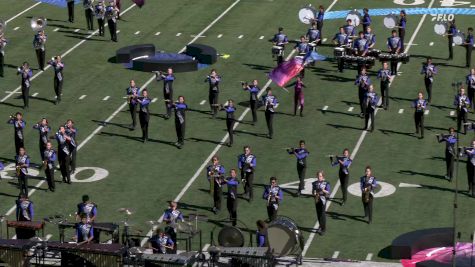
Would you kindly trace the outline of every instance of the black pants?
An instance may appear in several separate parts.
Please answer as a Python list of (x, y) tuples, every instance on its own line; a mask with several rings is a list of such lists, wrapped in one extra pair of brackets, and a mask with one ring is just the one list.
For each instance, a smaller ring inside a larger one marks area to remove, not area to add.
[(137, 105), (135, 104), (129, 103), (129, 111), (131, 116), (132, 122), (132, 127), (135, 128), (136, 126), (136, 119), (137, 109)]
[[(321, 38), (323, 35), (322, 36), (323, 21), (319, 21), (318, 23), (317, 21), (317, 28), (320, 33)], [(321, 45), (322, 40), (321, 40), (316, 44)]]
[(100, 36), (104, 36), (105, 27), (104, 26), (105, 22), (104, 19), (97, 19), (98, 24), (99, 34)]
[(382, 101), (382, 105), (384, 109), (387, 109), (389, 105), (389, 81), (381, 81), (380, 83), (381, 91)]
[(226, 124), (227, 130), (229, 137), (229, 144), (232, 145), (233, 143), (234, 128), (235, 120), (232, 118), (227, 118), (226, 120)]
[(168, 100), (169, 101), (165, 101), (166, 112), (166, 116), (169, 117), (171, 116), (172, 110), (172, 105), (171, 105), (173, 102), (173, 91), (171, 90), (169, 90), (169, 93), (166, 93), (165, 89), (163, 92), (164, 98), (164, 100)]
[[(303, 114), (304, 105), (303, 100), (303, 93), (299, 94), (294, 94), (294, 116), (296, 115), (298, 107), (300, 106), (300, 116), (304, 115)], [(302, 102), (299, 100), (301, 100), (300, 97), (302, 98)]]
[(398, 62), (394, 60), (392, 60), (391, 59), (390, 64), (391, 75), (397, 75), (397, 68)]
[(320, 227), (321, 232), (325, 232), (326, 228), (326, 213), (325, 208), (326, 210), (326, 204), (322, 204), (324, 203), (320, 200), (319, 201), (315, 203), (316, 211), (317, 215), (317, 219), (319, 223)]
[(64, 152), (60, 151), (59, 154), (59, 161), (62, 178), (63, 182), (70, 183), (70, 165), (71, 159), (70, 155), (65, 154)]
[(4, 56), (1, 52), (0, 55), (0, 77), (4, 77)]
[(177, 139), (178, 143), (182, 144), (184, 143), (185, 131), (185, 122), (181, 123), (180, 122), (177, 118), (175, 121), (175, 126), (177, 137)]
[(111, 37), (111, 40), (117, 42), (117, 24), (113, 19), (109, 19), (111, 20), (108, 20), (108, 25)]
[(210, 90), (209, 95), (209, 102), (210, 108), (213, 118), (215, 118), (218, 111), (218, 99), (219, 93), (216, 91)]
[(40, 138), (39, 145), (40, 156), (43, 162), (44, 159), (44, 152), (46, 149), (46, 143), (43, 143), (41, 139)]
[(366, 92), (366, 90), (364, 88), (360, 87), (358, 87), (358, 96), (359, 102), (361, 113), (362, 114), (364, 114), (365, 110), (364, 103), (363, 104), (364, 100), (364, 99)]
[(428, 98), (428, 102), (431, 103), (432, 91), (432, 82), (430, 78), (424, 78), (425, 87), (427, 92)]
[(341, 72), (343, 72), (344, 68), (344, 62), (343, 57), (338, 57), (337, 60), (338, 70)]
[(253, 198), (253, 183), (254, 173), (252, 172), (246, 172), (242, 171), (241, 174), (241, 179), (243, 179), (245, 180), (244, 185), (244, 193), (249, 196), (249, 199), (252, 200)]
[(370, 119), (371, 121), (371, 127), (370, 131), (373, 131), (375, 127), (375, 122), (374, 117), (375, 119), (374, 113), (375, 115), (375, 110), (371, 107), (367, 107), (365, 111), (365, 127), (366, 131), (368, 129), (369, 121)]
[(55, 187), (54, 172), (54, 164), (52, 168), (50, 168), (47, 166), (45, 170), (46, 180), (47, 180), (48, 188), (49, 189), (53, 191), (54, 191)]
[(455, 158), (454, 155), (447, 150), (445, 152), (446, 169), (446, 173), (450, 180), (452, 180), (453, 176), (454, 168), (454, 162)]
[(93, 30), (93, 22), (94, 14), (93, 10), (89, 9), (85, 9), (85, 14), (87, 25), (87, 29), (89, 30)]
[(276, 204), (278, 208), (278, 202), (272, 201), (271, 200), (267, 206), (267, 212), (269, 221), (273, 221), (277, 217), (278, 209), (275, 208), (274, 204)]
[(267, 125), (268, 130), (268, 134), (269, 138), (272, 138), (273, 136), (273, 121), (274, 113), (266, 110), (265, 113), (265, 117)]
[(77, 151), (77, 148), (75, 147), (70, 147), (71, 154), (70, 155), (70, 164), (69, 166), (70, 172), (74, 173), (76, 168)]
[(257, 121), (257, 115), (258, 101), (256, 100), (250, 100), (250, 104), (251, 114), (252, 112), (253, 123), (256, 123)]
[(227, 201), (227, 209), (229, 213), (230, 220), (232, 221), (232, 225), (235, 226), (237, 221), (237, 199), (231, 198), (233, 197), (228, 196)]
[(475, 107), (475, 103), (472, 101), (474, 101), (475, 93), (475, 87), (473, 87), (469, 86), (468, 88), (468, 92), (467, 92), (469, 100), (470, 100), (470, 108), (474, 108)]
[[(20, 139), (16, 133), (16, 131), (14, 137), (15, 143), (15, 147), (16, 155), (20, 154), (19, 153), (20, 148), (24, 147), (24, 138)], [(23, 133), (22, 134), (23, 136)]]
[(39, 69), (44, 70), (45, 64), (45, 50), (41, 49), (35, 49), (36, 54), (37, 58), (37, 62), (38, 62)]
[(214, 182), (213, 200), (214, 206), (212, 206), (218, 210), (221, 210), (222, 194), (222, 188), (218, 183)]
[[(457, 131), (459, 131), (460, 132), (462, 128), (462, 121), (464, 124), (467, 123), (467, 112), (464, 112), (466, 111), (462, 109), (457, 111)], [(463, 133), (466, 134), (467, 126), (468, 125), (463, 125)]]
[(149, 117), (149, 113), (140, 111), (139, 114), (139, 119), (141, 127), (142, 133), (142, 137), (143, 141), (147, 141), (148, 139), (148, 133)]
[(299, 185), (298, 190), (300, 191), (305, 189), (305, 179), (306, 169), (306, 165), (301, 164), (297, 163), (297, 169), (299, 181)]
[(24, 105), (24, 109), (25, 108), (29, 107), (29, 93), (30, 87), (27, 87), (23, 85), (21, 87), (22, 93), (22, 97)]
[(277, 58), (277, 63), (279, 66), (282, 62), (283, 63), (284, 60), (283, 55), (278, 55)]
[(405, 48), (404, 50), (404, 42), (405, 34), (405, 30), (406, 29), (402, 28), (397, 29), (399, 30), (399, 35), (401, 43), (401, 52), (404, 52)]
[(415, 112), (414, 117), (416, 132), (416, 134), (420, 134), (418, 133), (420, 132), (422, 138), (424, 135), (424, 112)]
[(471, 65), (471, 56), (473, 48), (471, 45), (467, 45), (466, 48), (466, 67), (470, 67)]
[(19, 176), (18, 177), (18, 181), (21, 195), (22, 194), (24, 194), (28, 196), (28, 190), (27, 175), (26, 175), (22, 172), (21, 171)]
[(59, 102), (61, 101), (61, 97), (63, 84), (63, 79), (59, 80), (56, 76), (54, 79), (54, 89), (57, 99), (56, 97), (57, 102)]
[(69, 1), (67, 2), (68, 12), (68, 21), (70, 22), (74, 22), (74, 7), (75, 3), (74, 2), (76, 1)]
[(475, 190), (474, 186), (475, 182), (475, 166), (472, 165), (470, 161), (468, 161), (467, 164), (467, 173), (468, 189), (468, 193), (471, 194), (472, 197), (475, 197)]
[(344, 172), (340, 170), (339, 173), (339, 179), (341, 186), (343, 201), (344, 202), (346, 202), (347, 198), (347, 190), (349, 179), (349, 174), (345, 174)]
[(374, 196), (370, 195), (369, 200), (367, 203), (365, 203), (364, 198), (364, 193), (363, 196), (362, 200), (364, 209), (365, 217), (366, 218), (368, 218), (368, 222), (372, 223), (373, 205), (373, 197)]
[(448, 39), (448, 43), (449, 55), (449, 59), (453, 59), (453, 36), (449, 36)]

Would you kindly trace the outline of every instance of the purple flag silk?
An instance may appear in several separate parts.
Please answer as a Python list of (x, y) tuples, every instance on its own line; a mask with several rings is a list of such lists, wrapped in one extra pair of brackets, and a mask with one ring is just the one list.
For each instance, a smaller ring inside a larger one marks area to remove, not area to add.
[(299, 74), (302, 69), (308, 64), (315, 61), (321, 61), (327, 58), (315, 52), (310, 52), (304, 57), (295, 57), (288, 61), (282, 63), (271, 71), (269, 78), (273, 81), (279, 86), (282, 87), (294, 77)]
[(131, 0), (140, 8), (145, 4), (145, 0)]

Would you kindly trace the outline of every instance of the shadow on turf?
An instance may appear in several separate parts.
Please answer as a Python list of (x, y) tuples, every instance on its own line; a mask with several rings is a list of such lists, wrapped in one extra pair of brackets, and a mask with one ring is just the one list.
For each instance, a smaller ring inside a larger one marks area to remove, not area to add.
[(410, 57), (413, 58), (422, 58), (426, 59), (430, 57), (430, 58), (440, 60), (445, 60), (448, 58), (433, 57), (435, 56), (429, 55), (425, 55), (411, 54)]
[(326, 214), (330, 216), (332, 219), (345, 221), (348, 219), (355, 220), (353, 221), (358, 221), (366, 223), (368, 222), (362, 218), (364, 218), (364, 216), (357, 215), (353, 215), (343, 214), (335, 212), (327, 212)]
[[(5, 102), (0, 102), (1, 106), (2, 105), (18, 108), (23, 108), (23, 105), (16, 105), (11, 103)], [(20, 97), (21, 99), (21, 96)]]
[(235, 130), (234, 133), (237, 134), (245, 134), (254, 136), (258, 137), (267, 138), (267, 134), (259, 133), (250, 132), (246, 131), (239, 130)]
[(212, 115), (210, 110), (203, 110), (193, 109), (189, 108), (188, 111), (199, 113), (207, 115), (211, 115), (210, 116)]
[(391, 246), (388, 246), (382, 249), (378, 252), (378, 257), (386, 259), (394, 259), (391, 256)]
[(356, 127), (343, 125), (335, 124), (331, 124), (327, 123), (326, 125), (333, 127), (336, 129), (351, 129), (361, 131), (363, 130), (363, 127)]
[(83, 36), (73, 35), (65, 35), (63, 36), (67, 37), (83, 40), (93, 41), (106, 42), (110, 42), (110, 40), (108, 39), (101, 39), (87, 38)]
[(355, 117), (359, 117), (359, 114), (350, 113), (337, 111), (331, 110), (316, 109), (319, 111), (323, 113), (324, 114), (328, 113), (332, 114), (345, 115)]
[(446, 180), (444, 176), (442, 175), (433, 174), (420, 172), (416, 172), (411, 170), (399, 170), (398, 173), (406, 175), (412, 175), (410, 176), (416, 175), (428, 177), (435, 178), (439, 179)]
[(108, 122), (96, 120), (92, 120), (92, 121), (101, 125), (105, 127), (110, 125), (115, 126), (126, 129), (130, 129), (129, 124), (123, 124)]
[[(28, 190), (34, 189), (37, 190), (44, 191), (48, 191), (48, 189), (34, 186), (28, 185)], [(19, 184), (15, 182), (10, 182), (12, 181), (8, 182), (9, 184), (13, 185), (18, 188), (19, 188)], [(30, 176), (30, 177), (27, 178), (34, 178)], [(18, 197), (18, 195), (14, 196), (17, 197)], [(43, 180), (42, 178), (41, 180)], [(13, 196), (12, 194), (11, 196)]]
[(405, 135), (411, 137), (415, 138), (419, 138), (419, 136), (414, 134), (413, 132), (403, 132), (397, 131), (386, 129), (378, 129), (381, 133), (386, 135), (391, 134)]
[[(107, 132), (102, 132), (99, 134), (103, 136), (116, 137), (121, 137), (135, 141), (140, 142), (142, 142), (142, 138), (137, 136), (131, 136), (120, 134), (113, 133)], [(148, 138), (148, 142), (152, 142), (164, 144), (176, 147), (174, 142), (165, 141), (161, 140)]]
[[(422, 189), (434, 190), (446, 192), (455, 193), (455, 190), (450, 188), (446, 188), (432, 185), (428, 185), (422, 184), (421, 183)], [(471, 196), (467, 190), (460, 190), (459, 188), (458, 193), (461, 194), (468, 196)]]
[(343, 101), (340, 101), (348, 106), (360, 105), (358, 104), (360, 103), (355, 102), (342, 100)]
[(217, 145), (222, 145), (224, 144), (219, 141), (212, 140), (199, 138), (193, 137), (190, 138), (186, 138), (184, 139), (188, 141), (199, 142), (204, 142), (211, 143)]
[(39, 100), (41, 101), (48, 102), (54, 104), (55, 104), (55, 100), (45, 98), (36, 96), (37, 97), (30, 96), (31, 99)]

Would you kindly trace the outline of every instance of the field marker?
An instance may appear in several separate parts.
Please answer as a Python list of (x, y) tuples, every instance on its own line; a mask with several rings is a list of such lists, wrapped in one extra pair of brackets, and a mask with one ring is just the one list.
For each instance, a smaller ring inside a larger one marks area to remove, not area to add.
[[(100, 30), (97, 30), (92, 33), (79, 42), (60, 56), (63, 58), (85, 42), (93, 36), (97, 34)], [(15, 93), (21, 90), (21, 86), (18, 86), (18, 87), (6, 96), (0, 100), (0, 102), (4, 102), (9, 98)], [(121, 13), (122, 15), (126, 13), (136, 6), (136, 4), (133, 4), (126, 9), (122, 12)], [(45, 71), (39, 71), (29, 80), (31, 81), (35, 79)], [(52, 65), (46, 65), (45, 70), (49, 69)], [(106, 22), (105, 26), (109, 25)]]
[(424, 115), (429, 115), (429, 110), (425, 110)]
[(157, 98), (153, 98), (151, 102), (154, 103), (159, 99)]
[[(357, 153), (368, 132), (363, 130), (351, 154), (350, 158), (354, 160)], [(414, 40), (422, 25), (427, 15), (425, 13), (421, 19), (419, 23), (411, 37), (408, 45), (406, 48), (405, 53), (407, 53), (412, 45)], [(302, 252), (302, 256), (305, 256), (312, 242), (315, 237), (315, 232), (311, 232), (305, 244)], [(330, 196), (330, 199), (334, 197), (340, 186), (339, 180), (338, 179)], [(435, 1), (436, 0), (431, 0), (430, 4), (429, 4), (428, 8), (431, 8)], [(313, 228), (318, 230), (319, 225), (318, 220)], [(327, 206), (326, 205), (326, 210), (328, 210), (332, 202), (329, 202)], [(334, 4), (338, 0), (334, 0), (332, 4), (327, 10)], [(398, 70), (402, 65), (400, 62), (397, 67)], [(375, 116), (379, 110), (378, 108), (375, 112)], [(393, 79), (390, 83), (389, 86), (392, 84)], [(379, 102), (381, 102), (381, 98), (380, 100)]]
[(368, 255), (366, 257), (366, 261), (370, 261), (372, 259), (373, 255), (372, 253), (368, 253)]
[(20, 16), (26, 12), (40, 4), (42, 3), (40, 2), (39, 2), (35, 4), (19, 13), (14, 16), (6, 21), (5, 20), (5, 24), (7, 24), (14, 19)]
[(202, 100), (200, 103), (200, 105), (204, 105), (206, 102), (206, 100)]
[(56, 32), (60, 29), (58, 28), (56, 28), (52, 31)]
[(16, 26), (13, 30), (15, 31), (19, 29), (20, 27), (17, 26), (17, 28)]
[(399, 109), (398, 113), (401, 114), (404, 112), (404, 109)]
[(223, 35), (224, 34), (219, 34), (217, 37), (217, 38), (221, 38)]
[(431, 42), (430, 41), (429, 46), (433, 46), (434, 44), (434, 42)]
[(325, 106), (321, 109), (324, 111), (326, 111), (328, 108), (328, 106)]
[(260, 36), (259, 38), (260, 40), (264, 39), (264, 36)]
[(138, 31), (134, 33), (136, 34), (134, 35), (138, 35), (140, 32), (140, 31)]
[(178, 38), (181, 34), (182, 33), (177, 33), (176, 35)]
[(449, 112), (450, 116), (455, 116), (455, 111), (451, 110), (453, 111), (450, 111), (450, 114)]
[(156, 34), (155, 32), (155, 36), (157, 36), (161, 34), (161, 32), (157, 32)]
[(117, 29), (116, 34), (120, 33), (120, 30), (118, 30)]
[(33, 94), (32, 97), (36, 97), (39, 93), (37, 92)]
[(73, 31), (76, 32), (76, 33), (80, 31), (80, 29), (77, 29)]
[(399, 187), (414, 188), (418, 188), (422, 187), (421, 185), (417, 184), (401, 183), (400, 182)]
[(239, 34), (238, 39), (242, 39), (243, 37), (243, 35), (240, 35)]
[(88, 95), (83, 95), (79, 97), (79, 100), (85, 99), (84, 98)]
[(322, 43), (326, 42), (327, 40), (327, 38), (323, 38)]
[(338, 258), (340, 251), (335, 251), (332, 256), (333, 259)]
[(102, 99), (103, 101), (107, 101), (110, 97), (111, 96), (107, 96)]
[(352, 112), (354, 108), (355, 107), (349, 107), (348, 110), (348, 112)]

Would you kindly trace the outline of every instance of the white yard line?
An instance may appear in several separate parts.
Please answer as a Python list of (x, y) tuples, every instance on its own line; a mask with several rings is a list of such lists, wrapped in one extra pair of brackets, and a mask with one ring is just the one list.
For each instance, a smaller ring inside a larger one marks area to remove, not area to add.
[(156, 34), (155, 32), (155, 36), (157, 36), (161, 34), (161, 32), (157, 32)]
[(135, 36), (136, 35), (140, 34), (140, 31), (136, 31), (138, 32), (135, 32)]
[(325, 43), (327, 40), (327, 38), (323, 38), (322, 43)]
[(354, 108), (355, 107), (349, 107), (348, 110), (348, 112), (352, 112)]
[(332, 256), (333, 259), (338, 258), (338, 257), (340, 253), (340, 251), (335, 251)]
[(154, 103), (159, 99), (157, 98), (153, 98), (151, 102)]
[(16, 31), (21, 28), (17, 26), (18, 27), (16, 27), (12, 30)]
[(424, 115), (429, 115), (429, 110), (425, 110)]
[(431, 42), (430, 41), (429, 46), (433, 46), (434, 44), (434, 42)]
[(219, 34), (217, 37), (217, 38), (221, 38), (223, 35), (224, 34)]
[(260, 40), (264, 39), (264, 36), (260, 36), (259, 38)]
[(453, 111), (450, 111), (449, 115), (451, 116), (455, 116), (455, 111), (451, 110)]
[(404, 109), (399, 109), (398, 113), (401, 114), (404, 112)]
[(373, 255), (372, 253), (368, 253), (368, 255), (367, 255), (365, 260), (368, 261), (370, 261), (372, 259)]
[(102, 99), (103, 101), (107, 101), (110, 97), (111, 96), (107, 96)]
[(81, 29), (77, 29), (73, 31), (76, 33), (80, 31), (80, 30)]
[(17, 14), (11, 18), (4, 22), (7, 24), (11, 21), (20, 16), (26, 12), (32, 9), (40, 4), (41, 4), (41, 2), (37, 2), (37, 3), (28, 8)]
[(239, 34), (238, 39), (242, 39), (243, 37), (243, 35), (240, 35)]
[(181, 36), (182, 33), (177, 33), (176, 35), (177, 37)]
[(200, 103), (200, 105), (204, 105), (206, 102), (206, 100), (202, 100)]
[(321, 109), (324, 111), (326, 111), (329, 107), (330, 106), (325, 106)]
[(32, 97), (36, 97), (39, 93), (37, 92), (33, 94)]
[(60, 29), (58, 28), (56, 28), (52, 31), (56, 32)]
[(79, 97), (79, 100), (85, 99), (84, 98), (88, 95), (83, 95)]

